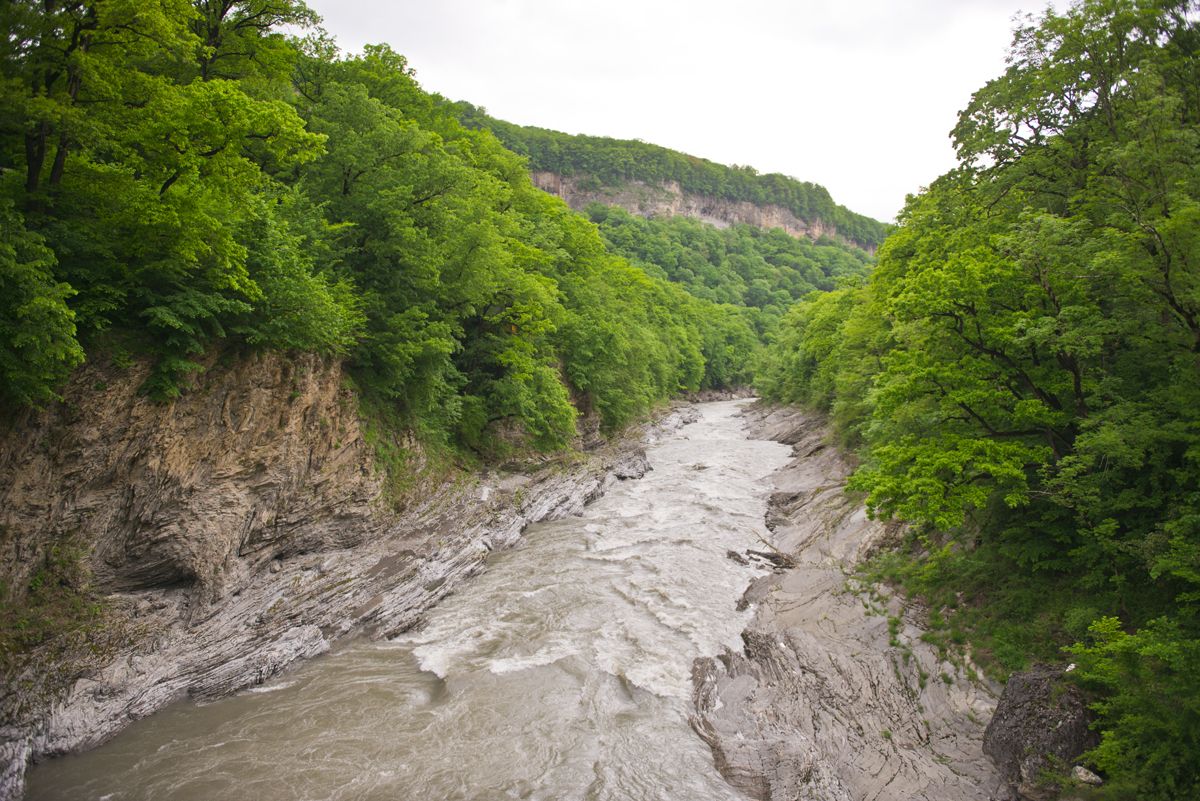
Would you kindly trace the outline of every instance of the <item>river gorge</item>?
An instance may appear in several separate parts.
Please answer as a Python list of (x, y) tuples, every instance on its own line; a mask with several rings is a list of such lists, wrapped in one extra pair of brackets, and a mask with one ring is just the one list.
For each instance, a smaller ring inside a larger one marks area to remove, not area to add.
[(750, 614), (734, 609), (746, 583), (763, 569), (730, 561), (726, 552), (763, 549), (764, 477), (787, 461), (788, 447), (743, 437), (738, 401), (705, 405), (698, 421), (668, 435), (648, 451), (653, 469), (642, 480), (622, 482), (578, 516), (530, 526), (518, 547), (495, 553), (484, 572), (434, 609), (421, 630), (383, 641), (359, 640), (259, 687), (208, 705), (180, 703), (136, 724), (112, 741), (86, 754), (48, 762), (30, 774), (30, 799), (199, 799), (246, 797), (259, 799), (440, 798), (739, 798), (714, 768), (709, 750), (689, 727), (692, 660), (735, 646)]
[[(514, 547), (494, 550), (480, 573), (436, 605), (417, 628), (388, 637), (349, 639), (328, 653), (230, 697), (204, 703), (178, 701), (88, 752), (44, 761), (29, 772), (27, 797), (36, 801), (66, 798), (103, 800), (249, 798), (265, 801), (292, 799), (493, 798), (566, 799), (988, 798), (997, 783), (980, 750), (982, 727), (994, 697), (919, 642), (919, 630), (905, 622), (900, 649), (887, 621), (846, 590), (845, 572), (884, 530), (844, 496), (844, 464), (821, 444), (820, 422), (796, 412), (748, 412), (744, 400), (699, 404), (683, 415), (686, 425), (653, 429), (646, 444), (650, 469), (641, 479), (621, 481), (578, 514), (530, 525)], [(947, 680), (918, 684), (917, 675), (935, 672)]]

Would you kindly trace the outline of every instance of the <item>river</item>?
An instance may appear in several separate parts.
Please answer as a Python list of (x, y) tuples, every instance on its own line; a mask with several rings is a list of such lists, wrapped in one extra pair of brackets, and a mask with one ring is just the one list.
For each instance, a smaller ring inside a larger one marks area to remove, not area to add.
[(698, 421), (664, 435), (647, 448), (653, 470), (640, 480), (621, 482), (579, 516), (529, 527), (518, 547), (492, 555), (487, 570), (430, 612), (426, 626), (390, 642), (358, 640), (263, 685), (209, 705), (181, 702), (133, 725), (99, 749), (37, 765), (28, 775), (28, 798), (128, 801), (411, 799), (741, 799), (714, 768), (711, 752), (690, 728), (692, 661), (737, 646), (751, 611), (736, 612), (736, 602), (759, 568), (737, 564), (727, 552), (761, 548), (767, 476), (787, 461), (789, 447), (746, 438), (739, 412), (744, 400), (702, 404)]

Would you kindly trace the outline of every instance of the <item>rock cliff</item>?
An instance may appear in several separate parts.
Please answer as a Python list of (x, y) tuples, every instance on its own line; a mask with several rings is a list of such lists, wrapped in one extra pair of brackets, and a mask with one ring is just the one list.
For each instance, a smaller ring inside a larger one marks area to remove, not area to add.
[(724, 229), (738, 223), (765, 229), (779, 228), (795, 238), (805, 237), (815, 240), (823, 236), (841, 238), (836, 228), (819, 219), (808, 221), (801, 219), (789, 210), (777, 205), (757, 205), (752, 203), (684, 192), (676, 181), (654, 185), (633, 179), (617, 187), (596, 186), (586, 177), (571, 177), (543, 171), (533, 171), (532, 176), (534, 184), (543, 190), (562, 198), (570, 207), (579, 211), (591, 203), (619, 206), (634, 214), (645, 216), (686, 216)]
[[(418, 624), (423, 612), (480, 568), (489, 550), (514, 544), (527, 523), (574, 513), (618, 478), (640, 476), (648, 467), (635, 440), (602, 445), (576, 461), (522, 473), (495, 473), (414, 481), (401, 508), (383, 498), (383, 478), (360, 428), (357, 401), (336, 361), (264, 354), (211, 360), (193, 390), (168, 405), (155, 404), (138, 393), (145, 369), (118, 370), (90, 365), (80, 370), (53, 411), (25, 414), (0, 431), (0, 572), (6, 604), (16, 604), (47, 558), (71, 543), (108, 611), (96, 632), (71, 646), (53, 641), (15, 666), (0, 690), (0, 799), (19, 797), (27, 761), (95, 746), (129, 723), (181, 698), (210, 699), (261, 682), (297, 661), (326, 651), (334, 640), (359, 632), (384, 636)], [(419, 446), (409, 443), (414, 478), (423, 475)]]

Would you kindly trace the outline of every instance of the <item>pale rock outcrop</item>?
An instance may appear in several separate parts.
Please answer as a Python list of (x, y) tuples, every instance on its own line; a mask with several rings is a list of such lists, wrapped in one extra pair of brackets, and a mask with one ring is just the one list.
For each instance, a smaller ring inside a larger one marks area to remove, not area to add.
[(774, 475), (775, 490), (767, 520), (780, 556), (775, 574), (754, 581), (743, 599), (756, 610), (750, 626), (743, 632), (743, 651), (696, 661), (693, 671), (695, 714), (692, 725), (711, 746), (718, 766), (730, 781), (753, 798), (772, 801), (888, 801), (895, 799), (930, 801), (985, 801), (999, 789), (998, 776), (982, 752), (983, 728), (995, 705), (994, 688), (970, 677), (966, 666), (943, 660), (934, 647), (920, 640), (920, 623), (893, 599), (885, 610), (867, 611), (868, 598), (847, 589), (847, 578), (856, 565), (893, 532), (886, 524), (868, 519), (860, 502), (844, 493), (849, 464), (826, 440), (828, 432), (820, 417), (796, 410), (759, 410), (756, 435), (793, 445), (794, 461)]
[[(592, 203), (617, 206), (639, 216), (682, 216), (698, 220), (720, 228), (727, 228), (735, 224), (743, 224), (765, 229), (780, 229), (793, 237), (815, 240), (823, 236), (844, 239), (834, 226), (820, 219), (803, 220), (789, 210), (774, 204), (757, 204), (686, 192), (674, 181), (652, 184), (632, 179), (619, 186), (602, 186), (593, 188), (587, 177), (564, 176), (547, 171), (535, 171), (531, 175), (535, 186), (564, 200), (573, 209), (580, 210)], [(856, 243), (849, 243), (873, 253), (875, 249)]]

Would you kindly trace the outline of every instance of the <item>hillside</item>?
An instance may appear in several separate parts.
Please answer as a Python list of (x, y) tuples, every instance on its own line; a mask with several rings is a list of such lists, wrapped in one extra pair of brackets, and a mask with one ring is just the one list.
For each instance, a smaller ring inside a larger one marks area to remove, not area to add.
[(793, 236), (832, 237), (873, 252), (888, 233), (890, 226), (836, 204), (825, 187), (776, 173), (760, 174), (749, 166), (727, 166), (645, 142), (584, 135), (572, 135), (542, 128), (517, 125), (491, 117), (466, 101), (452, 104), (459, 119), (468, 127), (489, 130), (511, 150), (527, 158), (536, 184), (580, 209), (593, 202), (622, 206), (633, 213), (688, 216), (723, 227), (740, 223), (765, 228), (781, 227)]
[[(0, 746), (0, 797), (18, 782), (27, 758), (39, 716), (76, 678), (70, 652), (106, 657), (141, 610), (116, 604), (114, 592), (154, 593), (180, 602), (162, 613), (171, 627), (221, 612), (237, 617), (229, 590), (276, 583), (270, 565), (297, 554), (370, 544), (422, 480), (469, 487), (488, 466), (586, 461), (612, 435), (684, 392), (744, 385), (759, 338), (744, 308), (696, 296), (660, 275), (652, 275), (608, 248), (595, 225), (534, 186), (523, 162), (487, 132), (468, 129), (416, 82), (403, 56), (381, 45), (347, 57), (315, 40), (295, 41), (280, 30), (316, 22), (303, 3), (206, 5), (125, 4), (92, 15), (92, 6), (21, 4), (0, 13), (10, 33), (0, 45), (1, 99), (12, 124), (0, 129), (0, 586), (0, 721), (6, 732)], [(214, 514), (204, 478), (213, 467), (232, 482)], [(251, 455), (230, 461), (202, 446), (218, 433)], [(54, 442), (62, 446), (51, 461), (71, 469), (29, 468)], [(458, 543), (476, 561), (486, 551), (476, 536)], [(207, 529), (182, 522), (192, 513), (216, 523)], [(594, 497), (597, 478), (570, 496)], [(286, 535), (293, 518), (313, 535)], [(418, 581), (434, 597), (439, 576)]]
[(844, 282), (860, 282), (868, 273), (873, 260), (864, 250), (829, 239), (814, 242), (805, 237), (796, 238), (778, 229), (739, 224), (723, 228), (685, 217), (641, 217), (620, 207), (593, 203), (582, 209), (589, 219), (597, 224), (607, 247), (649, 274), (682, 285), (691, 295), (708, 301), (742, 307), (758, 333), (769, 340), (780, 319), (791, 305), (815, 291), (829, 291)]

